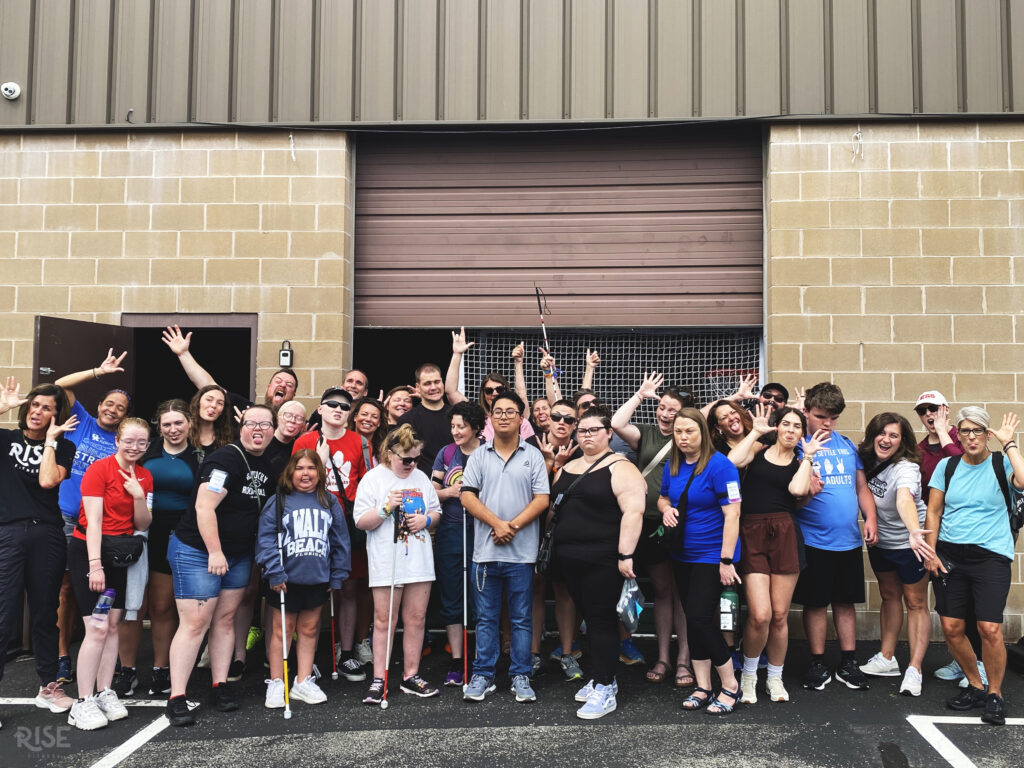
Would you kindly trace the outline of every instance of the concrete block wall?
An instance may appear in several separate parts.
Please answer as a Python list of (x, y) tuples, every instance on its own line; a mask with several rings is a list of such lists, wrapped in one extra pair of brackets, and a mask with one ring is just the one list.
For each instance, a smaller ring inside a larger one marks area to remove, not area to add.
[(26, 389), (31, 382), (35, 314), (119, 324), (121, 313), (258, 313), (257, 390), (277, 367), (277, 351), (283, 338), (291, 340), (300, 373), (300, 398), (311, 403), (351, 360), (352, 318), (352, 158), (346, 133), (328, 131), (295, 133), (293, 146), (287, 131), (34, 134), (0, 136), (0, 304), (3, 308), (4, 333), (0, 334), (0, 370), (18, 376)]
[[(778, 124), (770, 129), (766, 161), (767, 281), (767, 365), (770, 378), (794, 387), (830, 380), (842, 387), (848, 404), (838, 428), (858, 441), (869, 418), (882, 410), (900, 411), (919, 427), (911, 408), (919, 392), (940, 389), (955, 409), (962, 405), (984, 405), (997, 420), (1009, 409), (1024, 417), (1024, 185), (1024, 124), (1019, 122), (879, 123)], [(1005, 633), (1013, 641), (1021, 635), (1024, 610), (1024, 573), (1020, 556), (1014, 564)], [(868, 600), (857, 621), (862, 637), (878, 637), (878, 592), (865, 556)]]

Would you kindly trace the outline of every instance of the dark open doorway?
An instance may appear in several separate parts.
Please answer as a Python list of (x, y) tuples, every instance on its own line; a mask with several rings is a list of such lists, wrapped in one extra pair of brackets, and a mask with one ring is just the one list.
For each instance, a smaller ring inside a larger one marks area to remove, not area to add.
[(444, 375), (451, 357), (451, 335), (448, 329), (355, 328), (354, 335), (353, 366), (366, 372), (370, 380), (371, 393), (375, 396), (381, 388), (386, 393), (390, 388), (401, 385), (412, 385), (414, 372), (419, 365), (428, 362), (437, 363)]

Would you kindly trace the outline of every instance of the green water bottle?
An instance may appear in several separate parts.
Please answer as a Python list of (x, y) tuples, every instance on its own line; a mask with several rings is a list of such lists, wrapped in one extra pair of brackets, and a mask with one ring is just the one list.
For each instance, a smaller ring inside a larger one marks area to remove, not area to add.
[(723, 631), (730, 631), (734, 632), (738, 629), (739, 607), (739, 596), (734, 587), (730, 585), (724, 588), (720, 595), (720, 629)]

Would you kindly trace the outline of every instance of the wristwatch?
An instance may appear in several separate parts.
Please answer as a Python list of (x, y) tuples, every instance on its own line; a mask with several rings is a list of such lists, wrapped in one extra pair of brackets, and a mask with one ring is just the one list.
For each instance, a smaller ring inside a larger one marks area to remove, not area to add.
[(732, 565), (733, 563), (733, 558), (729, 557), (722, 557), (719, 562), (723, 565)]

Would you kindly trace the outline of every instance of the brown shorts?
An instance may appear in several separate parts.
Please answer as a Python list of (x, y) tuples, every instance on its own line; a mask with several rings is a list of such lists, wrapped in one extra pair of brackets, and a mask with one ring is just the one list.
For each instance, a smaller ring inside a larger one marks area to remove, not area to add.
[(804, 566), (803, 545), (802, 537), (798, 527), (788, 513), (750, 515), (742, 518), (740, 526), (741, 551), (740, 572), (744, 574), (754, 573), (773, 574), (798, 574)]

